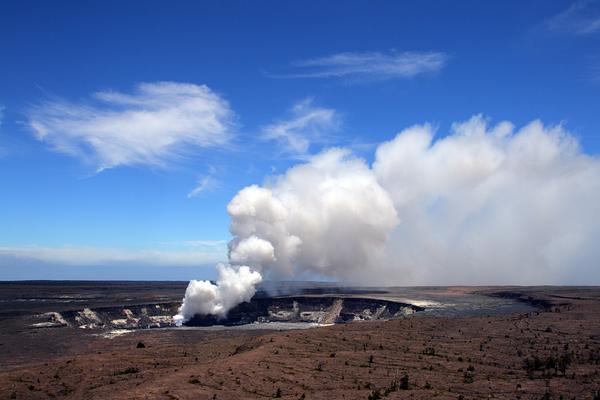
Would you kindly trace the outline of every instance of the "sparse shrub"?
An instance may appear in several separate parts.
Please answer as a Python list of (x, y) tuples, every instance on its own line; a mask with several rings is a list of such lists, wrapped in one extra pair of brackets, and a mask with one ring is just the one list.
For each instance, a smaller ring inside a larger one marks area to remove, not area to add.
[(144, 348), (146, 347), (144, 343), (140, 341), (140, 342), (137, 343), (136, 348)]
[(124, 370), (116, 372), (115, 373), (114, 375), (121, 375), (134, 374), (139, 372), (139, 369), (134, 367), (129, 367)]
[(277, 388), (277, 389), (274, 396), (276, 398), (281, 398), (282, 393), (280, 388)]
[(565, 353), (559, 357), (549, 356), (544, 360), (540, 359), (536, 354), (531, 358), (526, 358), (523, 363), (524, 367), (528, 374), (530, 379), (534, 379), (536, 371), (542, 371), (544, 376), (548, 377), (553, 375), (557, 376), (559, 372), (563, 375), (566, 375), (566, 371), (571, 362), (572, 358), (571, 353)]
[(379, 391), (380, 390), (373, 390), (369, 396), (368, 395), (368, 400), (379, 400), (381, 399), (381, 395)]
[(191, 384), (201, 384), (200, 380), (197, 378), (191, 378), (188, 382)]
[(73, 392), (75, 390), (65, 386), (57, 392), (60, 396), (67, 396)]
[(432, 389), (432, 385), (427, 381), (425, 384), (424, 388), (428, 390)]
[(408, 390), (409, 388), (409, 377), (407, 373), (405, 373), (400, 380), (399, 388), (403, 390)]
[(532, 378), (532, 376), (534, 371), (537, 371), (542, 370), (543, 364), (542, 360), (536, 355), (535, 355), (531, 358), (526, 358), (524, 361), (524, 368), (528, 373)]
[(386, 389), (385, 387), (384, 392), (383, 394), (384, 396), (388, 396), (389, 394), (398, 390), (398, 383), (395, 378)]
[(556, 375), (558, 368), (558, 363), (556, 359), (552, 356), (548, 356), (550, 357), (547, 357), (544, 368), (547, 370), (555, 370), (555, 375)]
[(423, 354), (426, 355), (435, 356), (436, 353), (434, 348), (432, 347), (428, 347), (423, 350)]
[(473, 383), (474, 379), (473, 375), (470, 371), (466, 371), (463, 376), (463, 381), (465, 384), (469, 384)]

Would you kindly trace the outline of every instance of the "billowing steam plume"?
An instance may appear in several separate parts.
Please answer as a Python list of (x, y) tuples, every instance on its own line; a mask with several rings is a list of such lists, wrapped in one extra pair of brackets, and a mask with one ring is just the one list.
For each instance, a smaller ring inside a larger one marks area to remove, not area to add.
[(179, 314), (174, 317), (176, 324), (180, 325), (188, 320), (196, 314), (209, 315), (215, 315), (223, 318), (230, 309), (240, 303), (250, 300), (255, 293), (255, 285), (259, 284), (262, 280), (261, 276), (258, 272), (250, 270), (248, 266), (241, 266), (237, 268), (223, 264), (217, 264), (218, 279), (216, 285), (213, 284), (209, 281), (202, 281), (192, 280), (188, 285), (182, 305), (179, 310)]
[(389, 232), (396, 226), (398, 219), (391, 199), (386, 191), (381, 187), (365, 162), (351, 156), (347, 150), (334, 149), (313, 158), (311, 162), (293, 168), (266, 188), (253, 185), (241, 190), (229, 204), (227, 210), (232, 219), (231, 232), (235, 237), (229, 244), (230, 266), (218, 265), (219, 276), (216, 286), (207, 281), (191, 281), (176, 321), (184, 322), (196, 313), (223, 316), (231, 308), (240, 302), (249, 300), (255, 292), (253, 286), (261, 280), (261, 274), (265, 273), (274, 278), (289, 277), (300, 271), (309, 271), (320, 275), (356, 277), (371, 266), (383, 261), (383, 253)]
[(228, 205), (234, 239), (229, 244), (231, 266), (220, 266), (217, 286), (204, 282), (191, 281), (180, 313), (184, 319), (196, 313), (223, 315), (239, 302), (251, 298), (262, 273), (274, 279), (306, 274), (365, 284), (484, 284), (599, 283), (600, 271), (594, 263), (600, 255), (597, 239), (600, 235), (600, 160), (582, 153), (575, 138), (559, 126), (545, 127), (537, 120), (517, 131), (506, 121), (490, 128), (480, 115), (466, 122), (454, 125), (448, 136), (434, 140), (434, 128), (427, 124), (410, 127), (378, 147), (372, 166), (343, 149), (330, 149), (270, 180), (262, 187), (253, 185), (241, 190)]

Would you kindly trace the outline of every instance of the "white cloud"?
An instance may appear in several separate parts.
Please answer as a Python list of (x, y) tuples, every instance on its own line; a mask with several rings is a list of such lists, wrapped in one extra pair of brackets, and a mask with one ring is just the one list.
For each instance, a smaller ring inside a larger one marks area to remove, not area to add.
[(188, 193), (187, 197), (192, 198), (197, 196), (204, 192), (208, 191), (213, 190), (218, 187), (219, 183), (211, 176), (206, 176), (199, 180), (195, 188)]
[(600, 32), (600, 2), (585, 0), (581, 0), (575, 2), (567, 9), (549, 19), (545, 23), (546, 28), (553, 31), (572, 33), (576, 35), (588, 35)]
[(279, 143), (284, 153), (294, 156), (305, 156), (309, 151), (311, 143), (322, 143), (327, 141), (328, 133), (337, 130), (340, 124), (340, 118), (337, 112), (333, 109), (318, 107), (314, 107), (311, 99), (306, 99), (295, 104), (291, 111), (291, 116), (287, 119), (278, 121), (263, 127), (261, 137), (265, 140), (274, 140)]
[(286, 78), (346, 78), (359, 81), (368, 80), (407, 79), (413, 78), (419, 75), (440, 71), (447, 64), (448, 55), (441, 52), (399, 52), (393, 51), (388, 53), (374, 52), (367, 52), (363, 53), (353, 52), (338, 53), (323, 57), (292, 62), (292, 66), (302, 71), (282, 76)]
[(132, 94), (109, 91), (93, 93), (93, 101), (89, 104), (77, 104), (59, 100), (47, 101), (29, 110), (29, 124), (39, 140), (49, 144), (56, 151), (82, 158), (100, 170), (122, 165), (142, 165), (156, 167), (164, 167), (171, 161), (187, 154), (191, 148), (205, 148), (223, 146), (231, 139), (236, 117), (227, 102), (204, 85), (172, 82), (140, 83)]
[(123, 264), (132, 264), (142, 266), (199, 266), (217, 263), (227, 258), (227, 244), (223, 241), (204, 241), (202, 245), (186, 246), (177, 250), (161, 250), (100, 248), (96, 247), (74, 246), (53, 247), (47, 246), (0, 246), (0, 260), (19, 260), (29, 262), (39, 262), (45, 264), (77, 266), (103, 266)]

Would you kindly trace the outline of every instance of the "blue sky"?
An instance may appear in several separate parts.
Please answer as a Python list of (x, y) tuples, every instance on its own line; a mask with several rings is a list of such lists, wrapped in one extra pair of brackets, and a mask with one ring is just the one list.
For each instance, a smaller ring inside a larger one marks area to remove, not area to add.
[(452, 124), (480, 113), (494, 122), (509, 120), (518, 127), (538, 118), (546, 124), (561, 124), (579, 140), (584, 152), (596, 156), (600, 151), (600, 2), (533, 1), (529, 2), (313, 2), (65, 2), (4, 1), (0, 7), (0, 279), (183, 279), (213, 277), (213, 262), (225, 259), (229, 220), (225, 207), (239, 189), (280, 173), (326, 147), (343, 145), (370, 162), (377, 143), (393, 138), (396, 133), (413, 124), (432, 122), (442, 137)]

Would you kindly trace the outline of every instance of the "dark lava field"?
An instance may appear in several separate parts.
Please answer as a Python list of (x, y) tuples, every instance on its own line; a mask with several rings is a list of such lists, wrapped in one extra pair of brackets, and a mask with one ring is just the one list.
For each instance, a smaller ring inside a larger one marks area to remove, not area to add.
[(202, 317), (187, 327), (172, 327), (172, 320), (185, 290), (185, 283), (91, 282), (0, 282), (0, 399), (269, 399), (432, 399), (600, 399), (600, 287), (441, 287), (419, 288), (342, 288), (324, 285), (297, 285), (285, 288), (277, 297), (260, 291), (251, 302), (241, 305), (225, 322)]

